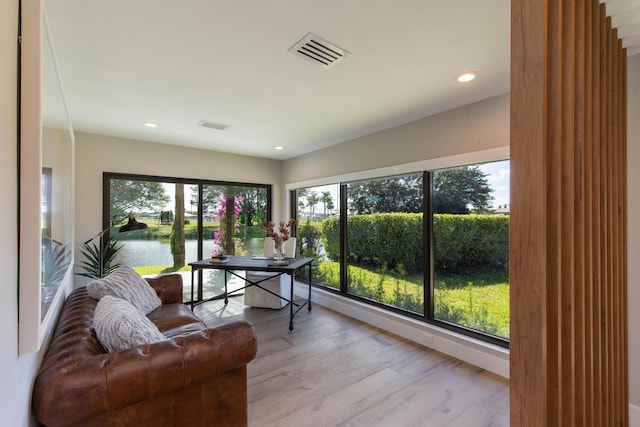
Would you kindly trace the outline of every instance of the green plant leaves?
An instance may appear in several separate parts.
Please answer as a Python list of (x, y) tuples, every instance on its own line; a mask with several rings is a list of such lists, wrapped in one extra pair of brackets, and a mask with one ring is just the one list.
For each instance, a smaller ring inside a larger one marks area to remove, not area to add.
[(122, 245), (111, 238), (102, 242), (102, 252), (99, 244), (91, 243), (86, 243), (81, 245), (81, 252), (85, 259), (79, 265), (83, 272), (76, 274), (86, 277), (95, 279), (107, 276), (121, 266), (116, 260), (117, 253), (122, 249)]

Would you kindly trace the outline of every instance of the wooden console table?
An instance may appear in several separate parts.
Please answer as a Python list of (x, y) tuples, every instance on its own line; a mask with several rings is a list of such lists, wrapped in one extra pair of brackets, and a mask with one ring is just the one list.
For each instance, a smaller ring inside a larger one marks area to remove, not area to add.
[[(256, 286), (272, 294), (276, 294), (260, 286), (261, 282), (274, 276), (256, 281), (251, 281), (240, 275), (235, 271), (257, 271), (270, 272), (277, 276), (288, 273), (291, 277), (291, 301), (277, 294), (281, 298), (289, 302), (290, 310), (290, 317), (289, 330), (293, 330), (293, 318), (306, 304), (310, 312), (311, 308), (312, 263), (315, 258), (287, 258), (284, 263), (275, 263), (273, 259), (269, 258), (245, 256), (228, 256), (226, 262), (214, 261), (206, 259), (190, 263), (191, 269), (191, 307), (208, 301), (224, 298), (224, 303), (228, 304), (228, 297), (250, 286)], [(194, 276), (195, 272), (204, 269), (215, 269), (224, 271), (224, 294), (203, 300), (202, 280), (198, 280), (198, 300), (194, 302)], [(308, 297), (301, 303), (293, 302), (294, 290), (294, 284), (297, 270), (308, 266), (308, 282), (309, 290)], [(227, 281), (229, 274), (245, 280), (246, 285), (228, 292)]]

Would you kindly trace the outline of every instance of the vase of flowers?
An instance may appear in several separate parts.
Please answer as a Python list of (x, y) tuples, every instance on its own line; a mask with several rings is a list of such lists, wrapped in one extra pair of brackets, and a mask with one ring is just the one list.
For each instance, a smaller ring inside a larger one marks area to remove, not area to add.
[(285, 253), (283, 249), (282, 244), (278, 244), (274, 241), (274, 260), (279, 261), (281, 261), (285, 259)]
[(275, 222), (267, 221), (261, 224), (267, 228), (267, 237), (271, 237), (274, 242), (274, 260), (279, 261), (283, 261), (285, 258), (284, 244), (290, 237), (290, 227), (298, 222), (295, 220), (291, 219), (286, 223), (280, 220), (277, 231)]
[(210, 255), (211, 261), (221, 261), (226, 260), (227, 257), (226, 257), (223, 246), (219, 245), (218, 243), (214, 243), (214, 245), (211, 251)]

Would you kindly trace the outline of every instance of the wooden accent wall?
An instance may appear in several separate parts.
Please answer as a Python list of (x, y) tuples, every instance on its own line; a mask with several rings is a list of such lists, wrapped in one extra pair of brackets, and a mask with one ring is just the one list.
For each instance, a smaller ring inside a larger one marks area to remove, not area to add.
[(596, 0), (512, 0), (511, 81), (511, 226), (510, 280), (511, 292), (510, 397), (511, 426), (628, 426), (628, 392), (626, 272), (626, 54), (604, 6)]

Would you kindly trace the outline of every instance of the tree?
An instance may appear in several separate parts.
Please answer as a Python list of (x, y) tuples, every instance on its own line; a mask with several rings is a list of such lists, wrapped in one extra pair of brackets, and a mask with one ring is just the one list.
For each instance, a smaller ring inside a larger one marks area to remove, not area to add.
[[(215, 210), (220, 197), (224, 194), (224, 189), (227, 187), (216, 185), (204, 185), (202, 197), (203, 201), (203, 211), (207, 212), (210, 210)], [(197, 203), (198, 186), (193, 186), (191, 190), (193, 195), (194, 193), (196, 199), (194, 204), (198, 204)]]
[(328, 210), (330, 215), (331, 214), (332, 214), (335, 208), (335, 206), (333, 200), (333, 198), (326, 203), (326, 207)]
[[(242, 213), (240, 222), (248, 227), (261, 224), (266, 218), (267, 193), (265, 189), (261, 187), (239, 186), (205, 185), (203, 188), (203, 210), (206, 212), (217, 212), (220, 205), (220, 201), (225, 195), (234, 194), (241, 197)], [(191, 193), (195, 195), (192, 205), (197, 205), (197, 195), (198, 187), (194, 186)]]
[(236, 195), (241, 197), (240, 202), (242, 208), (241, 213), (241, 222), (248, 227), (258, 225), (267, 220), (266, 216), (267, 208), (267, 193), (264, 188), (252, 187), (236, 187)]
[(224, 195), (219, 199), (219, 206), (216, 212), (212, 218), (220, 223), (218, 229), (213, 235), (215, 244), (220, 247), (225, 254), (235, 254), (234, 237), (238, 234), (240, 223), (239, 219), (243, 209), (242, 204), (243, 200), (243, 196), (233, 196), (233, 186), (228, 188), (232, 193)]
[(298, 189), (297, 192), (297, 197), (300, 199), (306, 199), (306, 198), (309, 194), (309, 189), (305, 188), (303, 189)]
[(465, 166), (440, 170), (433, 173), (433, 189), (432, 208), (434, 213), (467, 214), (472, 212), (477, 213), (485, 213), (489, 211), (490, 203), (493, 198), (490, 194), (493, 190), (490, 187), (487, 180), (487, 175), (477, 166)]
[(352, 214), (368, 214), (377, 213), (400, 212), (413, 213), (422, 212), (423, 206), (422, 174), (380, 179), (353, 183), (348, 186), (348, 191), (349, 209)]
[(309, 194), (309, 189), (304, 188), (306, 189), (299, 189), (297, 190), (298, 210), (298, 214), (299, 216), (303, 214), (305, 207), (307, 206), (305, 202)]
[(111, 218), (113, 219), (126, 217), (131, 212), (139, 212), (145, 210), (161, 210), (170, 200), (161, 182), (130, 180), (111, 180), (110, 193), (111, 206), (110, 211)]
[(177, 269), (185, 265), (185, 232), (184, 228), (185, 226), (184, 203), (184, 184), (175, 184), (175, 213), (176, 211), (171, 237), (171, 252), (173, 256), (174, 264), (174, 268)]
[(311, 217), (312, 216), (313, 216), (315, 212), (315, 208), (316, 206), (320, 201), (320, 197), (319, 197), (317, 192), (316, 191), (312, 191), (306, 196), (308, 207), (309, 205)]
[(320, 200), (323, 204), (324, 214), (323, 212), (323, 217), (327, 217), (327, 209), (332, 209), (333, 205), (333, 198), (330, 191), (325, 191), (321, 193)]

